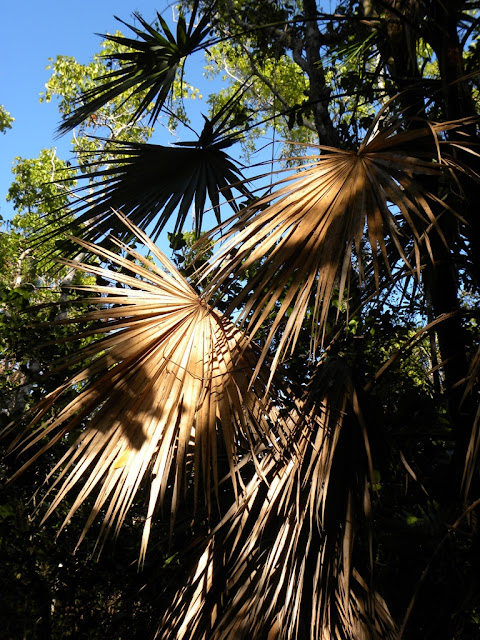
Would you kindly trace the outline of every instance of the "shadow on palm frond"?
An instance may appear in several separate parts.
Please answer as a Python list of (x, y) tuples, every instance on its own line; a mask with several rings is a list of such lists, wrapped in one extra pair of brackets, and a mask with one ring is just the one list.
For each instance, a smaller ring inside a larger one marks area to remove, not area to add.
[(154, 255), (158, 265), (117, 240), (118, 247), (125, 252), (125, 257), (78, 239), (81, 248), (112, 263), (119, 271), (66, 260), (64, 264), (114, 283), (117, 287), (94, 285), (77, 288), (91, 295), (80, 300), (97, 308), (71, 320), (56, 320), (59, 325), (86, 323), (90, 328), (63, 340), (74, 341), (95, 335), (95, 340), (54, 365), (53, 373), (65, 372), (66, 381), (31, 409), (25, 420), (26, 430), (16, 438), (11, 448), (18, 453), (30, 452), (30, 458), (16, 475), (69, 434), (78, 434), (47, 479), (56, 491), (47, 508), (46, 518), (76, 486), (78, 491), (64, 525), (87, 498), (96, 496), (91, 515), (81, 535), (81, 540), (99, 513), (105, 517), (99, 537), (106, 536), (113, 527), (118, 532), (142, 482), (147, 484), (150, 492), (140, 556), (144, 557), (154, 514), (167, 500), (171, 510), (172, 525), (179, 502), (187, 484), (192, 484), (196, 502), (202, 479), (207, 507), (210, 512), (213, 493), (218, 497), (220, 475), (229, 474), (236, 495), (243, 483), (236, 465), (260, 446), (276, 447), (274, 440), (282, 430), (289, 431), (288, 420), (279, 414), (278, 404), (264, 398), (268, 372), (262, 371), (253, 386), (249, 386), (258, 355), (254, 347), (247, 347), (245, 335), (217, 311), (211, 309), (147, 237), (123, 217), (123, 222)]
[(211, 30), (211, 17), (208, 12), (203, 15), (195, 26), (199, 1), (195, 1), (188, 27), (183, 16), (179, 15), (176, 38), (171, 32), (163, 18), (157, 12), (157, 17), (161, 28), (161, 32), (151, 26), (138, 14), (133, 14), (145, 31), (139, 29), (120, 20), (136, 34), (139, 39), (126, 38), (122, 36), (104, 35), (105, 39), (127, 47), (129, 51), (106, 56), (111, 62), (120, 62), (120, 68), (98, 79), (99, 86), (86, 91), (77, 99), (80, 104), (66, 120), (59, 127), (59, 134), (65, 133), (77, 126), (107, 103), (120, 95), (125, 94), (125, 100), (132, 94), (146, 92), (131, 120), (137, 120), (148, 108), (154, 100), (154, 107), (149, 120), (154, 123), (168, 97), (177, 73), (182, 67), (187, 56), (202, 48), (202, 43)]
[[(278, 330), (283, 327), (272, 370), (288, 350), (293, 350), (308, 309), (314, 300), (312, 319), (312, 354), (316, 352), (323, 338), (333, 293), (336, 289), (348, 296), (354, 255), (361, 284), (366, 263), (373, 269), (377, 290), (379, 285), (381, 262), (390, 271), (393, 246), (397, 252), (393, 259), (403, 261), (409, 270), (418, 274), (426, 250), (434, 261), (428, 235), (436, 232), (446, 244), (437, 221), (439, 213), (457, 215), (434, 192), (427, 189), (417, 177), (426, 177), (431, 181), (445, 179), (454, 170), (468, 172), (468, 168), (457, 164), (450, 153), (440, 153), (441, 145), (470, 147), (468, 139), (455, 143), (442, 141), (439, 136), (468, 124), (470, 119), (440, 124), (421, 122), (411, 129), (403, 130), (399, 121), (376, 131), (381, 110), (358, 151), (352, 151), (320, 146), (321, 155), (309, 159), (310, 163), (297, 173), (278, 182), (276, 191), (265, 196), (214, 230), (210, 237), (222, 230), (222, 247), (209, 265), (201, 271), (203, 278), (209, 278), (208, 295), (226, 295), (231, 284), (231, 274), (238, 278), (254, 265), (260, 265), (246, 287), (233, 299), (226, 314), (241, 306), (240, 320), (249, 322), (249, 334), (254, 337), (274, 309), (276, 316), (269, 332), (263, 353), (265, 357)], [(412, 245), (405, 251), (402, 226), (407, 229)]]
[(322, 367), (311, 384), (308, 404), (297, 406), (296, 428), (292, 433), (281, 457), (266, 456), (260, 463), (262, 474), (252, 478), (241, 496), (240, 507), (234, 506), (216, 529), (187, 584), (178, 594), (169, 613), (163, 619), (156, 637), (164, 639), (175, 637), (181, 640), (226, 640), (232, 638), (274, 638), (288, 640), (295, 638), (346, 638), (393, 639), (398, 637), (394, 623), (381, 596), (368, 586), (357, 569), (371, 574), (373, 567), (372, 548), (356, 549), (355, 538), (359, 530), (369, 530), (370, 494), (373, 476), (367, 429), (357, 395), (347, 369), (341, 362), (332, 361)]

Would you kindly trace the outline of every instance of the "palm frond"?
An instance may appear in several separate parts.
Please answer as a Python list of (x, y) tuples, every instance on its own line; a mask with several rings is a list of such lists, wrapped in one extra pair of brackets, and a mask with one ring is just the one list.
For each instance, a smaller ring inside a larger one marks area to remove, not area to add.
[[(333, 291), (340, 290), (340, 305), (344, 291), (347, 300), (354, 252), (361, 280), (367, 258), (372, 263), (378, 289), (380, 260), (391, 269), (385, 238), (397, 248), (396, 260), (402, 260), (411, 271), (420, 272), (422, 244), (430, 251), (428, 236), (432, 229), (441, 234), (432, 207), (451, 212), (450, 207), (416, 180), (417, 176), (438, 177), (452, 169), (462, 170), (448, 155), (440, 155), (440, 144), (436, 137), (439, 133), (456, 129), (468, 121), (464, 120), (440, 124), (429, 123), (403, 132), (398, 122), (374, 132), (374, 124), (357, 152), (321, 146), (322, 155), (310, 158), (305, 168), (277, 183), (278, 188), (224, 223), (211, 233), (224, 232), (221, 249), (202, 273), (202, 277), (210, 278), (209, 295), (226, 295), (232, 272), (238, 278), (249, 269), (256, 268), (256, 274), (230, 304), (227, 314), (242, 305), (240, 320), (249, 322), (249, 334), (254, 336), (271, 313), (276, 313), (263, 351), (266, 355), (280, 326), (286, 325), (277, 345), (272, 371), (287, 349), (293, 349), (308, 308), (313, 304), (311, 353), (315, 353), (323, 337)], [(401, 239), (403, 224), (408, 227), (412, 242), (413, 263), (409, 260)]]
[[(204, 214), (207, 206), (212, 207), (218, 223), (220, 223), (220, 195), (236, 213), (239, 209), (235, 198), (240, 195), (251, 199), (251, 194), (239, 163), (226, 153), (225, 149), (237, 142), (242, 134), (241, 128), (248, 120), (248, 115), (236, 113), (236, 101), (245, 88), (243, 87), (209, 119), (204, 116), (205, 124), (196, 141), (178, 143), (172, 147), (151, 144), (108, 140), (108, 158), (85, 163), (77, 180), (85, 179), (88, 183), (70, 192), (74, 204), (69, 210), (69, 217), (72, 211), (76, 214), (75, 218), (66, 222), (63, 230), (73, 227), (87, 240), (95, 242), (113, 230), (125, 239), (128, 235), (126, 227), (120, 223), (114, 211), (120, 211), (131, 220), (134, 225), (144, 231), (148, 230), (154, 242), (173, 214), (176, 214), (174, 233), (180, 232), (193, 205), (195, 234), (200, 235)], [(64, 246), (64, 251), (69, 252), (69, 248)]]
[[(480, 401), (479, 400), (476, 408), (471, 431), (470, 438), (467, 450), (462, 481), (462, 488), (466, 501), (468, 496), (475, 473), (478, 469), (480, 446)], [(470, 397), (475, 397), (475, 389), (478, 389), (480, 378), (480, 344), (470, 364), (463, 400), (464, 404)]]
[(126, 100), (129, 95), (146, 92), (132, 118), (136, 121), (146, 110), (154, 100), (154, 107), (150, 116), (150, 122), (155, 121), (169, 94), (177, 73), (186, 57), (202, 47), (202, 42), (210, 32), (211, 22), (209, 14), (205, 13), (195, 25), (199, 1), (195, 1), (188, 27), (182, 15), (178, 18), (176, 38), (172, 33), (164, 19), (157, 12), (157, 17), (162, 31), (159, 31), (147, 23), (137, 12), (133, 15), (139, 22), (145, 31), (121, 21), (135, 33), (138, 39), (103, 34), (103, 38), (128, 48), (128, 52), (121, 52), (107, 56), (107, 59), (120, 63), (120, 68), (98, 79), (98, 86), (84, 92), (76, 101), (80, 104), (59, 127), (59, 134), (66, 133), (80, 124), (108, 102), (121, 95), (126, 94)]
[(273, 434), (289, 428), (287, 419), (279, 415), (279, 404), (264, 398), (268, 374), (264, 370), (252, 388), (248, 388), (258, 355), (253, 347), (246, 349), (246, 338), (232, 323), (208, 306), (151, 241), (123, 217), (124, 223), (152, 253), (158, 264), (117, 240), (126, 257), (77, 239), (83, 249), (111, 262), (112, 269), (65, 260), (64, 264), (115, 283), (117, 287), (93, 285), (80, 288), (91, 293), (82, 301), (97, 308), (73, 319), (56, 322), (63, 325), (86, 323), (93, 327), (64, 339), (68, 342), (94, 335), (97, 339), (54, 365), (53, 373), (65, 372), (66, 381), (31, 409), (26, 418), (26, 430), (11, 444), (15, 452), (34, 452), (16, 476), (69, 433), (78, 436), (49, 475), (55, 494), (46, 511), (46, 518), (76, 486), (78, 490), (65, 523), (91, 494), (96, 496), (91, 515), (82, 533), (82, 538), (98, 514), (103, 513), (104, 519), (100, 536), (106, 536), (112, 528), (117, 533), (143, 481), (149, 486), (149, 498), (141, 549), (141, 559), (145, 553), (154, 514), (168, 499), (173, 521), (184, 487), (191, 481), (196, 499), (202, 479), (207, 506), (210, 510), (212, 492), (218, 494), (219, 456), (225, 456), (235, 493), (241, 479), (236, 469), (239, 458), (250, 455), (260, 442), (272, 447)]
[[(109, 152), (112, 158), (98, 163), (102, 167), (87, 174), (86, 179), (101, 178), (95, 192), (74, 208), (78, 217), (67, 226), (81, 225), (82, 236), (91, 241), (95, 241), (109, 233), (113, 229), (117, 232), (122, 229), (114, 212), (121, 211), (137, 226), (143, 230), (149, 229), (154, 241), (172, 216), (176, 213), (175, 233), (181, 230), (193, 204), (195, 219), (195, 233), (200, 234), (207, 198), (213, 207), (218, 221), (220, 221), (220, 193), (227, 200), (234, 211), (238, 209), (232, 189), (236, 189), (241, 194), (248, 196), (249, 192), (243, 181), (241, 170), (237, 163), (217, 146), (187, 148), (169, 147), (151, 144), (116, 142), (111, 145)], [(90, 184), (75, 190), (79, 196), (92, 188)]]
[(265, 457), (260, 464), (265, 483), (259, 475), (253, 478), (243, 493), (239, 508), (233, 507), (216, 530), (187, 585), (179, 592), (170, 611), (162, 621), (157, 637), (163, 639), (175, 637), (181, 640), (226, 640), (230, 638), (263, 638), (275, 627), (278, 639), (290, 640), (297, 637), (394, 639), (398, 637), (393, 621), (381, 596), (369, 588), (353, 565), (355, 531), (362, 519), (368, 518), (371, 464), (366, 430), (356, 394), (347, 371), (341, 363), (330, 363), (316, 380), (314, 391), (319, 394), (315, 405), (298, 406), (297, 411), (306, 413), (292, 434), (281, 458)]

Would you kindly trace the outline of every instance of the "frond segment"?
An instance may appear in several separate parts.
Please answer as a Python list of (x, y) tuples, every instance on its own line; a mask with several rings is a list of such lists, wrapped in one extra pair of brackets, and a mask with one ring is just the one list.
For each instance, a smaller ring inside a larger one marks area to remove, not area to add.
[[(358, 637), (380, 640), (399, 640), (396, 626), (382, 597), (370, 588), (354, 566), (355, 536), (370, 516), (370, 493), (372, 473), (367, 430), (357, 396), (348, 372), (340, 362), (328, 363), (314, 383), (317, 400), (314, 405), (298, 405), (297, 426), (280, 458), (266, 457), (260, 463), (262, 474), (254, 477), (243, 492), (240, 507), (232, 508), (214, 534), (201, 557), (192, 576), (177, 596), (170, 610), (162, 621), (157, 638), (165, 639), (175, 637), (179, 640), (226, 640), (232, 638), (264, 638), (275, 628), (274, 637), (283, 640), (306, 637), (328, 640)], [(372, 570), (372, 553), (362, 564)]]

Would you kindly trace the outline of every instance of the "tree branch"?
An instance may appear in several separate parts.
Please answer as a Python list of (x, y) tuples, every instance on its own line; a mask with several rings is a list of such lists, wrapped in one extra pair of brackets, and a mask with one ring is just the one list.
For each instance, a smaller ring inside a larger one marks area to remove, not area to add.
[[(253, 75), (255, 75), (262, 82), (266, 85), (271, 92), (279, 101), (287, 111), (291, 111), (292, 107), (285, 99), (282, 94), (278, 91), (276, 87), (258, 68), (250, 51), (244, 46), (242, 47), (249, 60), (250, 67)], [(302, 125), (314, 132), (318, 131), (313, 123), (302, 116)]]
[[(339, 138), (333, 126), (328, 109), (330, 98), (330, 90), (327, 86), (320, 54), (321, 36), (317, 22), (317, 9), (315, 0), (303, 0), (305, 23), (304, 28), (305, 40), (304, 45), (306, 65), (304, 69), (308, 76), (310, 83), (309, 96), (313, 106), (314, 119), (321, 143), (331, 146), (339, 146)], [(294, 56), (294, 60), (298, 63)]]

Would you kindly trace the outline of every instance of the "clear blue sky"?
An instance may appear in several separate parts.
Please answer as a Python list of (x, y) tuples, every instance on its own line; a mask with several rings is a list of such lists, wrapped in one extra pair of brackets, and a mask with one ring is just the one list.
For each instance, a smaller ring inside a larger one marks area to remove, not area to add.
[(5, 219), (11, 218), (13, 213), (11, 205), (4, 200), (13, 178), (11, 171), (13, 161), (16, 156), (35, 159), (42, 148), (57, 147), (59, 157), (68, 159), (70, 135), (55, 140), (54, 133), (59, 121), (59, 115), (55, 102), (40, 104), (39, 97), (49, 76), (47, 69), (48, 59), (61, 55), (74, 56), (80, 63), (88, 63), (94, 53), (98, 51), (101, 40), (95, 33), (114, 32), (118, 27), (127, 33), (127, 29), (115, 20), (114, 15), (131, 24), (132, 12), (138, 12), (149, 21), (153, 20), (157, 9), (170, 22), (172, 3), (167, 0), (86, 0), (78, 4), (64, 0), (2, 0), (0, 11), (0, 86), (2, 90), (0, 102), (15, 119), (12, 129), (0, 135), (0, 215)]

